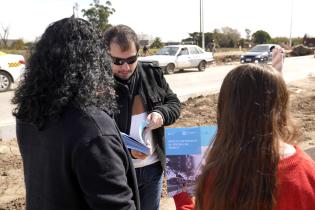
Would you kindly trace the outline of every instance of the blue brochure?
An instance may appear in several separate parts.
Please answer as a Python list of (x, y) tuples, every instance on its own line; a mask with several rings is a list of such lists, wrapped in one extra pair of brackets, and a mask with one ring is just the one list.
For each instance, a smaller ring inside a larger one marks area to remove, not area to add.
[(166, 128), (166, 169), (167, 185), (168, 195), (171, 197), (183, 191), (186, 191), (192, 194), (194, 193), (194, 189), (196, 178), (199, 174), (202, 166), (203, 158), (206, 152), (209, 147), (213, 142), (216, 132), (217, 126), (214, 125), (210, 126), (187, 127), (183, 128)]
[(126, 144), (127, 148), (131, 149), (136, 150), (145, 154), (148, 155), (150, 154), (150, 148), (146, 146), (146, 145), (124, 133), (121, 132), (121, 135), (124, 142)]
[(215, 135), (217, 127), (215, 126), (197, 126), (199, 127), (176, 128), (166, 128), (166, 153), (168, 156), (175, 155), (201, 154), (202, 147), (206, 147), (212, 143), (214, 135)]

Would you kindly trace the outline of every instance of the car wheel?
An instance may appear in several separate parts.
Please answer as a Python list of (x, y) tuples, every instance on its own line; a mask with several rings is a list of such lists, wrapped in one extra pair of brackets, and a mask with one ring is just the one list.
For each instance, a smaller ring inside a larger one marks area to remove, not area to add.
[(11, 79), (8, 73), (4, 72), (1, 71), (0, 74), (0, 92), (2, 92), (6, 91), (10, 88), (11, 84)]
[(201, 61), (198, 66), (198, 70), (200, 71), (204, 71), (206, 68), (206, 62), (205, 61)]
[(165, 71), (165, 73), (168, 74), (173, 74), (175, 69), (175, 65), (171, 63), (170, 63), (166, 66)]

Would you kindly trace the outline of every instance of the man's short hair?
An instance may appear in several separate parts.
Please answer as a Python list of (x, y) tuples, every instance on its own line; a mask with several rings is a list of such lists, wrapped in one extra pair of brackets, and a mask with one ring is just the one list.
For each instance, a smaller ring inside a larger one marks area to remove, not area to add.
[(138, 51), (140, 47), (138, 38), (134, 30), (128, 26), (120, 24), (121, 25), (113, 26), (111, 27), (104, 32), (104, 36), (105, 42), (106, 45), (108, 50), (110, 50), (110, 45), (113, 41), (114, 42), (119, 45), (122, 51), (127, 51), (130, 47), (130, 42), (132, 42), (135, 44), (137, 51)]

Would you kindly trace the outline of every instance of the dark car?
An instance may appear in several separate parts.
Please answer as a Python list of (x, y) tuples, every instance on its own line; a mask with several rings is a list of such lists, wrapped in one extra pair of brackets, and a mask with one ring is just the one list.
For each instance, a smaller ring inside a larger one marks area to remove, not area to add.
[(243, 63), (266, 63), (270, 62), (272, 58), (272, 54), (271, 50), (275, 47), (279, 47), (278, 45), (274, 44), (259, 44), (250, 49), (250, 50), (243, 55), (241, 55), (240, 62)]

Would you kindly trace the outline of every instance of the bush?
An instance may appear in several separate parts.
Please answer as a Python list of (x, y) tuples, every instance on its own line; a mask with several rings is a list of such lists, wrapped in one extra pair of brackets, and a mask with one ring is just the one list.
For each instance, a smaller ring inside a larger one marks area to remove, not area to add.
[(214, 54), (214, 58), (215, 62), (220, 63), (238, 62), (240, 61), (240, 57), (243, 52), (241, 51), (236, 51), (232, 52), (226, 52), (216, 53)]
[(295, 46), (292, 50), (291, 55), (294, 56), (299, 56), (310, 55), (314, 53), (315, 48), (305, 47), (307, 46), (302, 45), (299, 45)]

